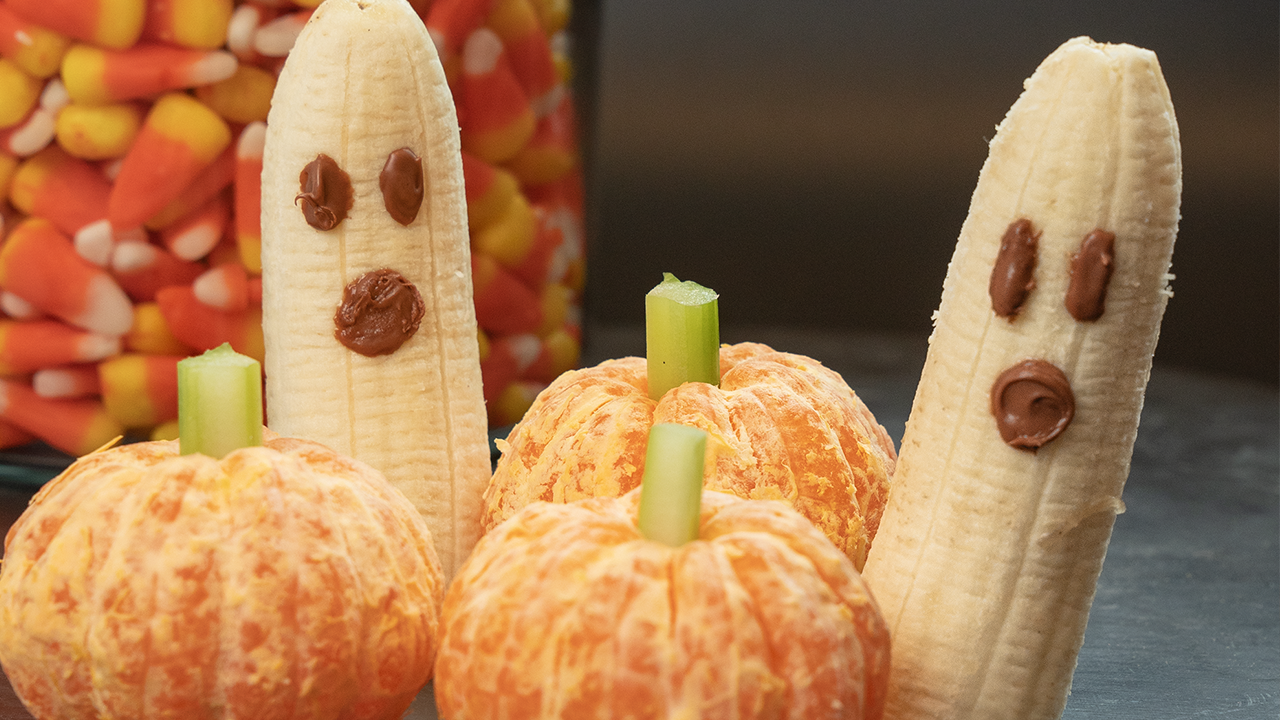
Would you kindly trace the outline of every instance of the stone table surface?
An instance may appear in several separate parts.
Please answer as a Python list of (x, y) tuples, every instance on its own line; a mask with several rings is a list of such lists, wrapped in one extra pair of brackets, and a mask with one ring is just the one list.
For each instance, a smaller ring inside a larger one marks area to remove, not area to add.
[[(1156, 356), (1124, 500), (1128, 510), (1117, 519), (1064, 717), (1167, 720), (1186, 718), (1273, 719), (1280, 715), (1280, 403), (1276, 387), (1162, 367)], [(722, 341), (757, 340), (787, 351), (809, 355), (841, 373), (897, 441), (901, 439), (927, 344), (921, 337), (756, 328), (723, 329)], [(643, 333), (637, 328), (591, 328), (583, 363), (643, 352)], [(0, 473), (0, 521), (6, 529), (21, 512), (34, 488), (28, 480)], [(5, 682), (0, 685), (0, 720), (30, 718)], [(436, 717), (428, 685), (405, 717), (419, 720)]]

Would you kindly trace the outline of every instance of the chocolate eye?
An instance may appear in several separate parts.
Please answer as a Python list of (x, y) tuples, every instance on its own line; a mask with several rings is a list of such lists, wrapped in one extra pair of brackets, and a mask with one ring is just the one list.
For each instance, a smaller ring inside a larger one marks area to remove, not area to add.
[(1000, 250), (994, 265), (989, 284), (989, 292), (994, 312), (1012, 322), (1035, 285), (1034, 275), (1037, 259), (1039, 233), (1035, 232), (1030, 220), (1023, 218), (1011, 223), (1002, 238)]
[(390, 153), (380, 176), (380, 187), (383, 194), (385, 207), (393, 219), (406, 226), (412, 223), (419, 211), (424, 194), (422, 161), (414, 152), (407, 148), (401, 148)]
[(1114, 233), (1096, 228), (1084, 238), (1078, 251), (1072, 258), (1069, 273), (1069, 284), (1065, 299), (1066, 308), (1076, 320), (1084, 322), (1096, 320), (1103, 315), (1107, 289), (1114, 267)]
[(323, 231), (331, 230), (345, 219), (353, 204), (353, 188), (348, 174), (340, 168), (335, 160), (324, 154), (318, 154), (315, 160), (307, 164), (300, 174), (300, 193), (295, 196), (295, 204), (300, 204), (307, 223), (314, 228)]

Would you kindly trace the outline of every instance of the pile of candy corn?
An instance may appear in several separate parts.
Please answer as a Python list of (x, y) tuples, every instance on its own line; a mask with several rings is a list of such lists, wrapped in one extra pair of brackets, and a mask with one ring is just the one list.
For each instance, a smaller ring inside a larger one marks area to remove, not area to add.
[[(0, 0), (0, 300), (0, 448), (38, 439), (69, 454), (86, 454), (119, 434), (176, 437), (176, 361), (226, 342), (242, 353), (262, 359), (259, 211), (261, 161), (266, 122), (277, 75), (298, 33), (321, 0)], [(440, 53), (458, 109), (472, 246), (474, 290), (485, 391), (492, 426), (518, 420), (541, 387), (578, 362), (584, 270), (583, 195), (565, 32), (570, 10), (567, 0), (411, 0)]]

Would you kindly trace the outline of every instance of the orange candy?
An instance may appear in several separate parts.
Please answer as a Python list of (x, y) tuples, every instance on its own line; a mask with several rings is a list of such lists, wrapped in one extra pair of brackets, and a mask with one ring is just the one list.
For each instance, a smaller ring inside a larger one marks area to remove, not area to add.
[(266, 123), (250, 123), (243, 129), (236, 145), (234, 187), (234, 219), (235, 234), (240, 260), (247, 270), (256, 274), (261, 274), (261, 236), (260, 221), (262, 158), (265, 145)]
[(510, 67), (500, 38), (491, 30), (481, 28), (471, 34), (464, 45), (462, 71), (459, 83), (458, 100), (461, 141), (463, 149), (491, 163), (502, 163), (514, 156), (532, 137), (537, 122), (526, 94)]
[(129, 298), (111, 276), (78, 255), (70, 239), (61, 233), (49, 221), (30, 217), (13, 230), (0, 251), (0, 287), (21, 297), (45, 312), (84, 329), (108, 335), (124, 335), (132, 325), (132, 305)]
[(142, 39), (174, 44), (190, 48), (210, 50), (218, 48), (224, 44), (227, 38), (227, 30), (233, 10), (233, 0), (148, 0), (146, 18), (142, 33)]
[(124, 427), (110, 415), (98, 399), (51, 399), (38, 396), (29, 385), (11, 380), (0, 380), (0, 417), (39, 438), (55, 448), (71, 455), (84, 455), (123, 435)]
[(63, 56), (70, 44), (70, 40), (64, 36), (20, 17), (6, 4), (0, 3), (0, 55), (11, 60), (32, 76), (46, 78), (57, 74)]
[(145, 19), (146, 0), (6, 0), (9, 7), (18, 15), (40, 25), (67, 36), (107, 48), (120, 49), (132, 46), (141, 35)]
[(99, 361), (121, 352), (121, 338), (86, 331), (52, 319), (20, 320), (0, 320), (0, 374), (9, 375), (34, 372), (44, 368)]
[(127, 428), (150, 428), (164, 422), (176, 419), (178, 415), (177, 376), (177, 364), (185, 356), (178, 355), (122, 354), (100, 363), (98, 369), (103, 403), (109, 413)]
[(213, 162), (231, 143), (231, 132), (225, 121), (206, 106), (191, 96), (180, 93), (169, 93), (160, 98), (152, 108), (133, 146), (125, 156), (113, 188), (108, 207), (108, 216), (115, 227), (129, 227), (141, 224), (151, 218), (182, 193), (183, 189)]
[(191, 286), (173, 286), (158, 290), (156, 300), (168, 327), (179, 340), (201, 351), (212, 349), (227, 342), (238, 352), (261, 361), (264, 354), (260, 306), (251, 306), (241, 311), (224, 311), (202, 303), (196, 296)]
[(9, 191), (9, 201), (21, 212), (49, 220), (64, 233), (72, 236), (87, 225), (106, 217), (111, 185), (98, 169), (86, 161), (71, 156), (58, 145), (51, 145), (24, 161), (15, 171)]
[(68, 50), (62, 62), (62, 77), (72, 101), (86, 103), (103, 103), (149, 97), (166, 91), (183, 89), (220, 81), (232, 76), (238, 66), (235, 57), (230, 52), (193, 50), (154, 43), (145, 43), (123, 50), (113, 51), (87, 45), (77, 45)]
[(0, 58), (0, 129), (7, 128), (17, 125), (28, 116), (37, 103), (44, 85), (42, 80), (29, 74), (17, 64), (7, 58)]
[(122, 157), (131, 146), (142, 124), (145, 112), (140, 105), (130, 102), (95, 105), (72, 102), (58, 113), (55, 126), (55, 136), (59, 145), (71, 155), (88, 160), (100, 160)]

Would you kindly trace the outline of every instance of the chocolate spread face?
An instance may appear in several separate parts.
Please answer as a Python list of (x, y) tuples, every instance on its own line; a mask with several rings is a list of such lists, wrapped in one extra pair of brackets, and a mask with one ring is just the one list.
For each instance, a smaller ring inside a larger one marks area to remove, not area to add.
[(394, 270), (384, 268), (366, 273), (345, 287), (341, 304), (335, 316), (335, 336), (343, 345), (357, 353), (370, 357), (393, 353), (416, 332), (425, 313), (425, 309), (420, 293), (410, 281)]
[(1074, 415), (1075, 403), (1069, 381), (1060, 369), (1044, 360), (1028, 359), (1006, 370), (997, 378), (991, 390), (991, 410), (1003, 440), (1012, 447), (1033, 451), (1058, 437), (1069, 425)]
[(1012, 321), (1035, 286), (1034, 273), (1037, 260), (1039, 233), (1035, 232), (1030, 220), (1023, 218), (1011, 223), (1002, 238), (1001, 246), (989, 282), (989, 293), (995, 313)]
[(1085, 237), (1078, 252), (1072, 257), (1069, 275), (1069, 285), (1065, 299), (1066, 308), (1076, 320), (1084, 322), (1096, 320), (1103, 315), (1108, 284), (1114, 269), (1114, 233), (1096, 228)]
[(323, 231), (332, 230), (345, 219), (353, 204), (354, 195), (350, 178), (331, 157), (320, 153), (314, 161), (307, 164), (300, 174), (300, 192), (295, 197), (295, 204), (300, 205), (307, 223), (315, 229)]
[(382, 192), (386, 209), (390, 216), (399, 223), (406, 226), (413, 222), (417, 215), (421, 206), (424, 194), (424, 177), (421, 159), (408, 148), (401, 148), (390, 153), (379, 178), (380, 188)]

